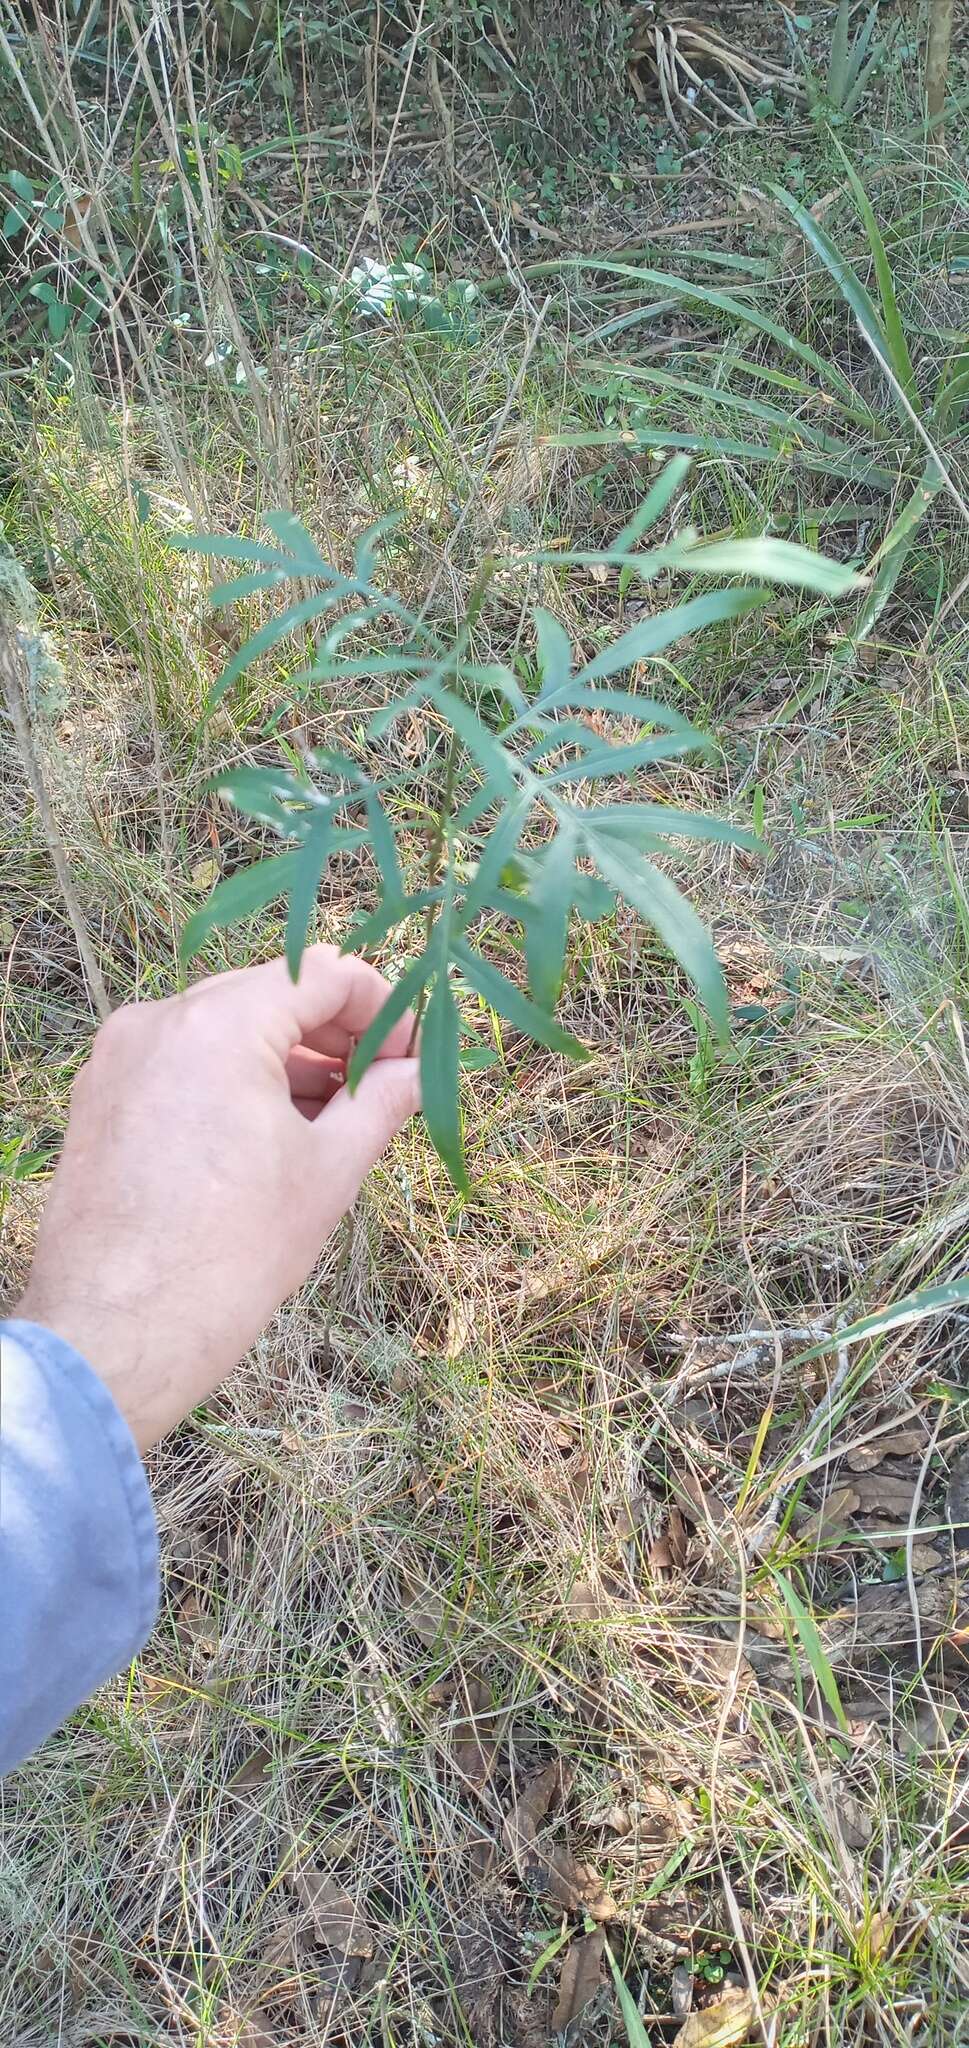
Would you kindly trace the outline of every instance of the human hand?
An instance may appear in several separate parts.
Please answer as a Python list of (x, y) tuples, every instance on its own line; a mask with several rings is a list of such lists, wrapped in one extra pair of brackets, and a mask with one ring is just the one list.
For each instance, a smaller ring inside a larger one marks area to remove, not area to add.
[(352, 1096), (342, 1084), (344, 1062), (389, 992), (382, 975), (362, 960), (323, 946), (307, 949), (295, 986), (283, 961), (214, 977), (171, 999), (121, 1008), (102, 1028), (74, 1087), (68, 1130), (39, 1233), (35, 1258), (20, 1314), (53, 1330), (77, 1348), (110, 1389), (143, 1451), (215, 1387), (249, 1348), (276, 1308), (310, 1274), (324, 1241), (354, 1200), (365, 1175), (419, 1103), (418, 1061), (406, 1056), (414, 1018), (404, 1015)]

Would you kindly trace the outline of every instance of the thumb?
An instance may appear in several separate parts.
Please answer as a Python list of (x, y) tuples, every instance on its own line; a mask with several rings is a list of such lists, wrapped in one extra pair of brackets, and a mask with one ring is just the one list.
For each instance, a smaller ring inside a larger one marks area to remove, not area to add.
[(326, 1176), (327, 1199), (342, 1211), (351, 1205), (366, 1175), (404, 1124), (420, 1107), (419, 1061), (415, 1058), (377, 1058), (366, 1071), (353, 1095), (347, 1086), (340, 1089), (309, 1128)]

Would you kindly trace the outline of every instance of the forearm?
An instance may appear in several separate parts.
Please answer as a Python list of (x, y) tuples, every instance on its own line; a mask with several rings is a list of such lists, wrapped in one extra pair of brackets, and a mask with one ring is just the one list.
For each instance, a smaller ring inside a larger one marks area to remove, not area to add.
[(137, 1654), (153, 1625), (158, 1605), (158, 1546), (154, 1515), (143, 1468), (130, 1430), (103, 1382), (80, 1356), (49, 1331), (21, 1319), (0, 1325), (0, 1772), (20, 1762), (78, 1703)]

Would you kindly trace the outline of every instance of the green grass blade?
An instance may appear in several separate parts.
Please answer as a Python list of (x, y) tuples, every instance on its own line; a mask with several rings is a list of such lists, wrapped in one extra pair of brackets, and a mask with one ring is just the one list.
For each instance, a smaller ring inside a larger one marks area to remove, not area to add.
[(629, 2048), (651, 2048), (650, 2038), (647, 2033), (634, 1999), (618, 1967), (608, 1942), (605, 1943), (605, 1952), (608, 1958)]
[(831, 1663), (825, 1651), (813, 1616), (785, 1573), (772, 1569), (771, 1576), (791, 1615), (802, 1650), (822, 1695), (843, 1732), (849, 1733), (849, 1726)]
[(883, 239), (869, 199), (862, 182), (842, 145), (833, 137), (865, 229), (872, 255), (890, 361), (896, 377), (914, 407), (919, 403), (913, 364), (899, 313), (891, 268)]
[(848, 71), (851, 0), (840, 0), (837, 17), (833, 26), (826, 83), (826, 95), (832, 106), (841, 110), (849, 85)]
[(665, 466), (636, 512), (615, 538), (613, 545), (616, 553), (631, 553), (642, 536), (654, 526), (687, 476), (692, 465), (688, 456), (683, 455), (675, 457)]
[[(769, 188), (772, 194), (789, 212), (806, 240), (824, 264), (858, 323), (877, 360), (894, 370), (888, 338), (870, 295), (851, 266), (824, 229), (811, 213), (781, 187), (773, 184)], [(908, 415), (892, 385), (893, 396), (907, 429), (910, 424)]]
[[(834, 561), (804, 546), (768, 535), (711, 542), (691, 542), (671, 557), (680, 566), (711, 575), (744, 575), (763, 579), (773, 584), (800, 588), (828, 598), (842, 597), (862, 580), (856, 569)], [(769, 598), (769, 591), (753, 593), (760, 604)]]

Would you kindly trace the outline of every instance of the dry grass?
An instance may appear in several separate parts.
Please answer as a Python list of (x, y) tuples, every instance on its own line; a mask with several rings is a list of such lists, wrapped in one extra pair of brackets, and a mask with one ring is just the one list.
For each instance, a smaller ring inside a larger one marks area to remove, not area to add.
[[(777, 2044), (955, 2040), (965, 1999), (967, 1694), (960, 1561), (944, 1511), (947, 1474), (966, 1442), (964, 1313), (914, 1323), (854, 1349), (831, 1414), (823, 1406), (850, 1319), (965, 1270), (969, 1233), (969, 1067), (962, 1021), (969, 983), (963, 662), (969, 629), (958, 605), (919, 659), (909, 621), (927, 601), (919, 562), (880, 630), (875, 666), (835, 676), (818, 619), (783, 605), (762, 629), (679, 653), (669, 683), (716, 726), (722, 761), (680, 779), (692, 802), (748, 818), (762, 788), (769, 859), (711, 851), (695, 874), (741, 1016), (729, 1055), (707, 1053), (668, 962), (620, 919), (577, 937), (563, 1017), (594, 1051), (582, 1070), (514, 1043), (466, 1096), (472, 1199), (462, 1207), (418, 1129), (400, 1141), (301, 1299), (289, 1305), (227, 1387), (157, 1454), (153, 1476), (165, 1557), (164, 1613), (145, 1655), (2, 1788), (2, 2035), (15, 2048), (300, 2048), (313, 2042), (538, 2044), (550, 2038), (566, 1948), (542, 1954), (609, 1893), (608, 1941), (655, 2042), (670, 2041), (684, 1962), (697, 2006), (717, 1996), (717, 1972), (754, 1995), (751, 2037)], [(403, 511), (392, 573), (418, 600), (442, 567), (435, 604), (460, 616), (483, 549), (500, 557), (481, 625), (482, 651), (528, 651), (528, 606), (545, 594), (588, 642), (617, 618), (615, 586), (535, 569), (529, 543), (599, 534), (603, 490), (547, 444), (575, 400), (564, 325), (517, 379), (535, 308), (527, 290), (452, 359), (399, 329), (366, 339), (320, 319), (317, 348), (241, 391), (142, 348), (120, 411), (110, 352), (89, 387), (10, 386), (19, 439), (6, 531), (39, 586), (63, 682), (33, 722), (76, 893), (113, 1001), (167, 991), (204, 862), (239, 865), (257, 842), (204, 792), (214, 760), (273, 754), (265, 718), (287, 693), (283, 669), (267, 669), (208, 727), (200, 709), (224, 657), (194, 571), (164, 543), (183, 513), (224, 531), (291, 501), (335, 551), (380, 510)], [(2, 735), (4, 1138), (55, 1149), (92, 1024), (76, 952), (18, 759)], [(43, 1168), (2, 1182), (6, 1291), (16, 1300), (43, 1191)], [(688, 509), (711, 524), (749, 482), (701, 464)], [(616, 2042), (621, 2024), (606, 1973), (571, 2038)], [(321, 931), (343, 931), (360, 885), (348, 871), (320, 907)], [(292, 715), (308, 740), (361, 708), (310, 701)], [(274, 950), (280, 933), (269, 919), (211, 961)], [(617, 524), (641, 486), (619, 469), (603, 488)], [(514, 1819), (553, 1766), (531, 1840)], [(148, 296), (123, 310), (134, 338), (152, 335)], [(952, 590), (962, 567), (955, 533), (936, 540)], [(332, 1879), (354, 1903), (351, 1925), (316, 1880)], [(509, 429), (483, 462), (509, 397)]]

